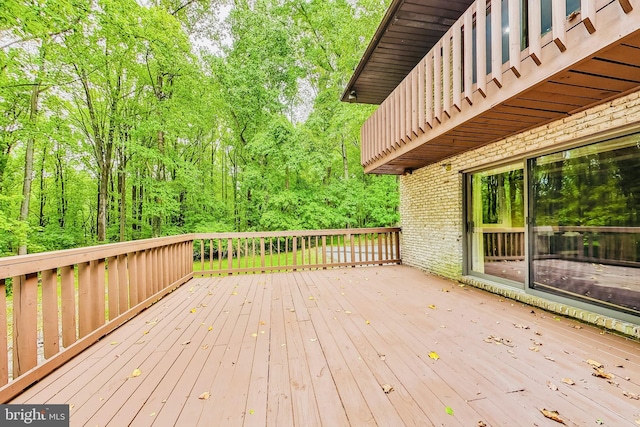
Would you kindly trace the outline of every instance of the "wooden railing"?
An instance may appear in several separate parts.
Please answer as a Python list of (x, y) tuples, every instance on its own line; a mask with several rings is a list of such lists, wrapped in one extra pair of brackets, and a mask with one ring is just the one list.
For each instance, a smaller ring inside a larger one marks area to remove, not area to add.
[(495, 261), (504, 261), (525, 260), (525, 249), (524, 228), (489, 228), (485, 227), (482, 231), (483, 235), (484, 260), (488, 262)]
[(0, 403), (4, 403), (176, 288), (194, 277), (194, 267), (198, 275), (225, 274), (389, 264), (401, 263), (399, 236), (400, 228), (374, 228), (368, 229), (251, 233), (213, 233), (193, 234), (21, 256), (0, 258)]
[(554, 227), (535, 227), (536, 234), (534, 259), (560, 259), (603, 264), (636, 267), (640, 267), (640, 227), (572, 226), (558, 226)]
[[(508, 0), (508, 36), (502, 30), (501, 3), (496, 0), (476, 0), (386, 99), (364, 124), (361, 130), (361, 162), (367, 171), (371, 171), (427, 142), (444, 135), (485, 112), (544, 81), (638, 29), (637, 18), (631, 17), (632, 2), (628, 0), (581, 0), (581, 9), (567, 17), (565, 0), (552, 1), (552, 29), (543, 36), (541, 28), (542, 1), (528, 0), (526, 28), (521, 23), (521, 0)], [(478, 122), (484, 133), (473, 140), (473, 128), (460, 134), (451, 133), (445, 143), (449, 145), (475, 146), (489, 143), (491, 133), (496, 138), (504, 136), (501, 129), (488, 129)], [(619, 12), (617, 8), (629, 17), (623, 23), (619, 21)], [(503, 54), (503, 37), (508, 38), (508, 50)], [(521, 46), (521, 39), (528, 39), (528, 47)], [(491, 28), (488, 40), (484, 35)]]
[(368, 229), (320, 230), (277, 232), (210, 234), (198, 234), (194, 237), (200, 242), (199, 260), (193, 273), (199, 275), (281, 271), (374, 265), (395, 264), (401, 263), (400, 250), (400, 228), (370, 228)]

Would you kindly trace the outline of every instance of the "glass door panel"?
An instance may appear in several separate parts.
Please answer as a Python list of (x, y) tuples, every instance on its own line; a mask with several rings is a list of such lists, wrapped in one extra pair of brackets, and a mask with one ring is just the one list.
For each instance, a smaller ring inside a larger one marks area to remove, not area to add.
[(473, 174), (470, 177), (468, 200), (469, 204), (468, 214), (469, 268), (471, 272), (498, 277), (524, 285), (526, 275), (524, 227), (524, 172), (522, 162)]

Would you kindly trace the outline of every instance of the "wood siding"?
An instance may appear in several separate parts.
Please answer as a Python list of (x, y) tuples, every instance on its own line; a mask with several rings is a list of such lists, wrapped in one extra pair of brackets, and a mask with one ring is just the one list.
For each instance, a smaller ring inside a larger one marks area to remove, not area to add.
[[(403, 174), (453, 155), (561, 118), (630, 92), (640, 87), (640, 18), (640, 7), (631, 1), (582, 0), (580, 13), (565, 18), (564, 2), (553, 2), (553, 29), (545, 35), (540, 34), (541, 1), (529, 0), (528, 47), (520, 50), (520, 1), (509, 0), (509, 21), (508, 51), (503, 56), (500, 8), (491, 8), (491, 0), (477, 0), (460, 18), (434, 47), (415, 67), (363, 125), (361, 161), (367, 172), (376, 173)], [(475, 46), (471, 33), (490, 24), (492, 29), (488, 42), (483, 36), (475, 37)], [(483, 12), (492, 9), (490, 18)], [(491, 50), (491, 57), (487, 59), (487, 49)], [(475, 73), (478, 82), (473, 83)]]

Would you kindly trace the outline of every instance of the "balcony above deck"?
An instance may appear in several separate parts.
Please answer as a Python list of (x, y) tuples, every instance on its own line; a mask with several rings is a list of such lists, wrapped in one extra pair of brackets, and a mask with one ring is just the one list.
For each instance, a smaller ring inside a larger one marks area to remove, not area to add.
[[(491, 10), (491, 0), (476, 0), (381, 104), (377, 111), (366, 121), (361, 130), (362, 144), (361, 161), (367, 173), (401, 174), (573, 114), (640, 89), (640, 5), (633, 1), (615, 0), (582, 0), (578, 10), (567, 14), (565, 1), (552, 2), (552, 28), (544, 35), (541, 26), (541, 16), (544, 12), (540, 1), (529, 1), (527, 13), (523, 14), (518, 0), (504, 1), (501, 10)], [(487, 37), (476, 37), (476, 28), (487, 28)], [(526, 29), (522, 23), (524, 14), (527, 19)], [(478, 14), (477, 10), (488, 10), (487, 14)]]

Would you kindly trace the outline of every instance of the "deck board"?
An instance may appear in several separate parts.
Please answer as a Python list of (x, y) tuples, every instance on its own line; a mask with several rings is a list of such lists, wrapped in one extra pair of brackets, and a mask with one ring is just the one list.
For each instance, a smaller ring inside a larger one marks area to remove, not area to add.
[[(599, 419), (606, 425), (633, 425), (640, 417), (640, 401), (624, 396), (624, 392), (640, 395), (640, 343), (495, 295), (402, 266), (391, 266), (193, 279), (18, 396), (12, 403), (71, 403), (71, 425), (112, 426), (210, 426), (324, 426), (403, 425), (468, 426), (483, 421), (490, 425), (550, 425), (539, 409), (557, 410), (568, 425), (593, 425)], [(586, 359), (598, 360), (614, 377), (611, 381), (593, 376)], [(505, 343), (486, 342), (489, 335), (506, 339)], [(386, 395), (381, 385), (390, 384), (395, 389)], [(562, 378), (571, 378), (576, 385), (563, 384)], [(136, 367), (143, 373), (138, 377), (130, 377)], [(210, 399), (198, 399), (203, 392), (210, 392)], [(437, 352), (438, 360), (429, 357), (429, 352)]]

